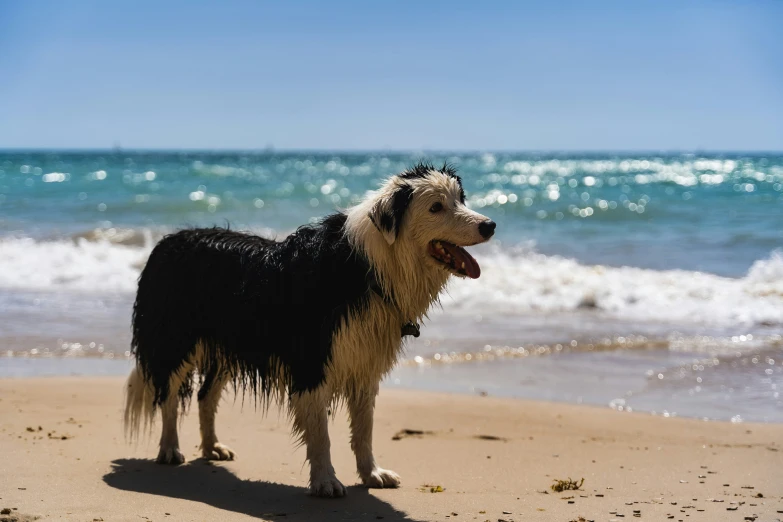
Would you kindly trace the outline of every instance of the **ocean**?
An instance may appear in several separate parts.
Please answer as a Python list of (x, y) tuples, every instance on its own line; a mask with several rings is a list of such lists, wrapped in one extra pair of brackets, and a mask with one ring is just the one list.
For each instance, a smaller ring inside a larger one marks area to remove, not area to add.
[(280, 238), (302, 225), (359, 201), (383, 179), (422, 159), (456, 165), (463, 180), (468, 204), (499, 223), (493, 242), (471, 250), (483, 269), (479, 280), (454, 280), (417, 339), (406, 342), (405, 358), (384, 385), (581, 403), (663, 415), (741, 421), (783, 422), (783, 191), (783, 154), (442, 153), (246, 152), (141, 152), (119, 151), (0, 152), (0, 376), (125, 374), (129, 371), (130, 309), (137, 277), (157, 238), (182, 226), (223, 225)]

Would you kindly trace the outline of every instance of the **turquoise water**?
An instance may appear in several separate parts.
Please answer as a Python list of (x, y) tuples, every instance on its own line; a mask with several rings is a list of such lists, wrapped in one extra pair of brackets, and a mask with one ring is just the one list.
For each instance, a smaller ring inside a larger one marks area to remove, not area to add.
[(453, 162), (460, 170), (470, 202), (499, 223), (498, 238), (509, 245), (533, 240), (541, 253), (566, 255), (585, 262), (662, 269), (682, 268), (732, 276), (743, 275), (752, 264), (783, 244), (783, 155), (709, 155), (439, 154), (356, 154), (118, 153), (0, 153), (0, 232), (39, 238), (73, 235), (98, 227), (163, 228), (192, 224), (230, 223), (237, 227), (262, 227), (284, 232), (336, 208), (352, 205), (390, 173), (401, 171), (419, 158)]
[[(12, 357), (0, 358), (0, 375), (103, 372), (122, 367), (81, 361), (127, 357), (130, 306), (137, 276), (156, 240), (166, 232), (187, 225), (224, 225), (282, 237), (302, 224), (357, 202), (384, 179), (421, 159), (454, 164), (463, 178), (468, 204), (499, 223), (495, 241), (472, 250), (483, 269), (479, 281), (455, 281), (418, 339), (408, 344), (407, 361), (388, 384), (469, 392), (489, 388), (494, 394), (629, 405), (634, 408), (709, 417), (783, 421), (783, 352), (783, 154), (631, 154), (437, 153), (105, 152), (0, 152), (0, 351)], [(495, 354), (509, 366), (481, 359), (481, 354)]]

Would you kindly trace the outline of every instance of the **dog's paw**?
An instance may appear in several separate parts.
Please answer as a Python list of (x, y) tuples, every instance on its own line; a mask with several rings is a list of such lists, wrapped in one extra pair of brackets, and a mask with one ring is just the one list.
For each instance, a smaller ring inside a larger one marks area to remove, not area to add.
[(210, 460), (235, 460), (236, 456), (235, 452), (227, 446), (218, 442), (213, 444), (211, 447), (203, 448), (202, 453), (203, 458)]
[(325, 474), (324, 476), (317, 479), (311, 479), (311, 482), (309, 492), (312, 496), (329, 498), (330, 497), (341, 497), (345, 496), (346, 492), (344, 485), (338, 480), (334, 474)]
[(393, 471), (380, 468), (376, 468), (367, 476), (362, 478), (363, 485), (369, 488), (395, 488), (399, 487), (401, 480), (399, 475)]
[(156, 462), (160, 464), (175, 465), (179, 465), (184, 463), (185, 459), (184, 455), (180, 452), (178, 448), (161, 448), (157, 458)]

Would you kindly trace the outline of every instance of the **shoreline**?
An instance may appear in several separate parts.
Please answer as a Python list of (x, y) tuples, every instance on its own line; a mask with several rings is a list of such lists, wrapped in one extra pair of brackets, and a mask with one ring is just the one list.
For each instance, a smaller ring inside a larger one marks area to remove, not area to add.
[[(357, 487), (345, 413), (342, 408), (330, 422), (334, 466), (349, 490), (346, 499), (322, 500), (305, 496), (307, 476), (303, 450), (292, 442), (287, 418), (274, 408), (265, 416), (225, 394), (218, 416), (218, 435), (239, 454), (236, 462), (209, 463), (196, 458), (198, 435), (196, 404), (182, 422), (181, 444), (188, 463), (175, 468), (154, 465), (157, 432), (137, 444), (126, 444), (121, 431), (123, 377), (51, 377), (0, 380), (0, 508), (18, 508), (12, 512), (44, 516), (46, 520), (306, 520), (482, 520), (620, 520), (635, 517), (680, 520), (737, 520), (758, 515), (760, 521), (783, 518), (783, 485), (778, 476), (783, 463), (783, 424), (713, 422), (618, 412), (601, 407), (382, 388), (376, 409), (374, 443), (379, 464), (401, 473), (403, 484), (398, 490), (367, 490)], [(548, 489), (554, 479), (586, 479), (579, 491), (556, 493)], [(403, 430), (422, 431), (393, 440)], [(432, 493), (429, 488), (439, 486), (445, 491)]]
[[(748, 379), (766, 377), (761, 372), (780, 372), (780, 368), (766, 365), (773, 357), (778, 361), (779, 339), (769, 353), (754, 351), (736, 359), (732, 356), (720, 365), (697, 353), (662, 350), (656, 345), (626, 343), (630, 348), (602, 350), (601, 346), (559, 351), (554, 349), (538, 352), (532, 348), (521, 353), (508, 353), (508, 347), (477, 354), (471, 361), (468, 355), (444, 354), (445, 362), (426, 357), (411, 356), (400, 362), (382, 383), (382, 389), (415, 391), (550, 402), (555, 404), (588, 405), (625, 412), (637, 412), (654, 416), (687, 418), (701, 420), (783, 424), (783, 402), (774, 396), (776, 376), (768, 373), (772, 380), (766, 388), (748, 388)], [(38, 378), (119, 376), (125, 378), (132, 369), (133, 358), (109, 355), (104, 357), (35, 355), (26, 357), (0, 357), (0, 378), (34, 379)], [(725, 371), (715, 379), (705, 372)]]

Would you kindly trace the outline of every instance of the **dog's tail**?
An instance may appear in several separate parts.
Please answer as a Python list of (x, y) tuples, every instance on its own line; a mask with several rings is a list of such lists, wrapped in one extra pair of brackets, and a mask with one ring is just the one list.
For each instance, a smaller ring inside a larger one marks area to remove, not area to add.
[(145, 428), (152, 425), (154, 418), (155, 411), (154, 406), (154, 389), (151, 382), (145, 378), (141, 369), (137, 366), (132, 371), (127, 380), (125, 390), (125, 395), (126, 401), (124, 415), (124, 425), (126, 437), (132, 440), (138, 438), (142, 423), (143, 423)]

